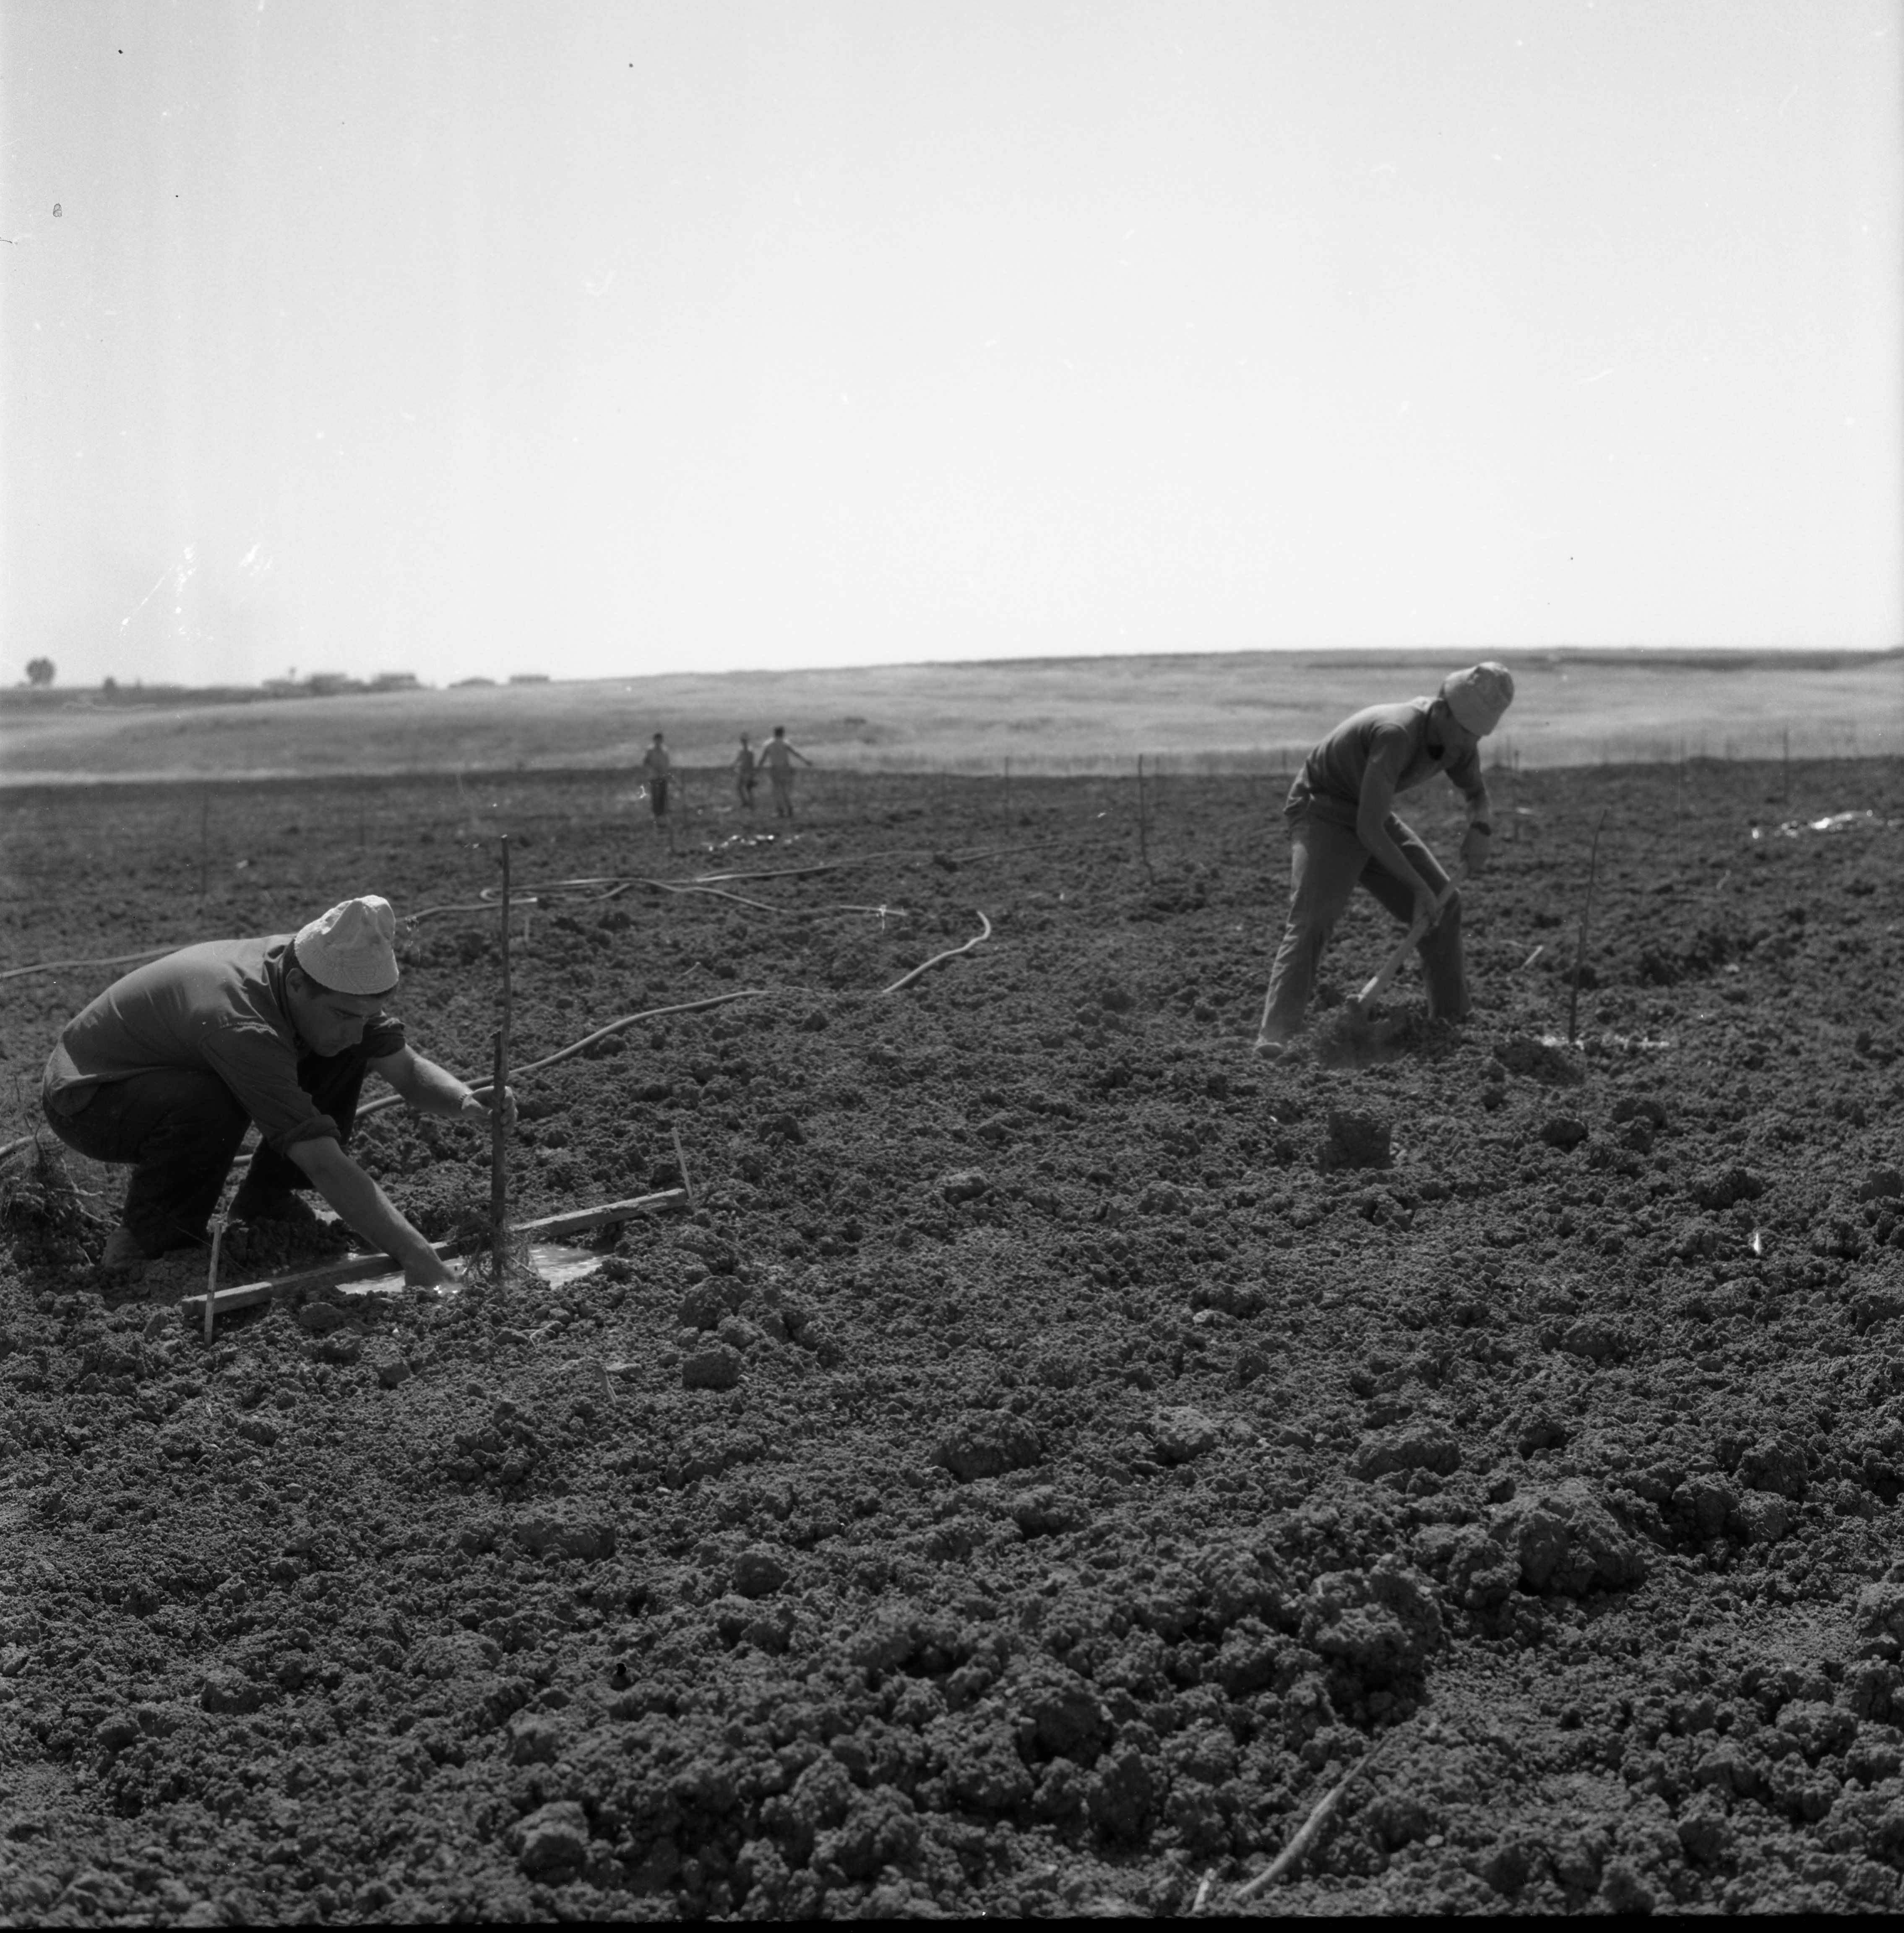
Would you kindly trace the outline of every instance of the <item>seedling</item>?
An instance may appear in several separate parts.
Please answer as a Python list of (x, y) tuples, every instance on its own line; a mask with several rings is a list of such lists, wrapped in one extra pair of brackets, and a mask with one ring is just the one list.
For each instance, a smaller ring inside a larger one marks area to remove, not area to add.
[(494, 1039), (492, 1084), (490, 1097), (492, 1136), (491, 1238), (492, 1279), (498, 1291), (505, 1282), (508, 1258), (507, 1111), (509, 1041), (513, 992), (510, 970), (510, 874), (508, 837), (506, 834), (501, 837), (501, 1001), (500, 1024)]
[(1148, 813), (1144, 755), (1139, 754), (1138, 760), (1137, 772), (1138, 786), (1138, 823), (1141, 862), (1148, 877), (1154, 885), (1154, 876), (1148, 853)]
[(1579, 992), (1584, 968), (1590, 909), (1597, 864), (1597, 845), (1610, 809), (1604, 807), (1594, 831), (1590, 851), (1590, 870), (1578, 935), (1575, 963), (1571, 979), (1567, 1038), (1569, 1046), (1577, 1042), (1577, 1016)]

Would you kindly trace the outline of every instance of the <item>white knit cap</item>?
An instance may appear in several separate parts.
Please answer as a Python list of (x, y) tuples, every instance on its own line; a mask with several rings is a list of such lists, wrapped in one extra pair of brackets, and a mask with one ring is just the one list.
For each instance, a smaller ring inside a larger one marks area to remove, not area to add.
[(1440, 693), (1457, 723), (1479, 737), (1486, 735), (1496, 727), (1514, 696), (1514, 681), (1508, 668), (1497, 662), (1487, 661), (1451, 675), (1443, 681)]
[(340, 903), (308, 924), (295, 936), (296, 963), (314, 981), (329, 990), (360, 997), (375, 997), (393, 991), (400, 976), (394, 950), (396, 918), (390, 902), (379, 896), (365, 895)]

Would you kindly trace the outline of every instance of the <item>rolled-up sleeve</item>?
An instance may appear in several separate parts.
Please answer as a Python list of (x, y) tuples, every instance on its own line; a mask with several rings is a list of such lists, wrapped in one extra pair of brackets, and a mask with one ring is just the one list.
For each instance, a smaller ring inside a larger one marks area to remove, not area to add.
[(1398, 727), (1381, 727), (1373, 735), (1361, 783), (1358, 811), (1358, 825), (1369, 820), (1385, 823), (1390, 815), (1398, 783), (1407, 765), (1412, 747), (1406, 732)]
[(406, 1042), (405, 1026), (401, 1019), (380, 1012), (367, 1024), (362, 1042), (366, 1060), (384, 1058), (399, 1051)]
[(311, 1097), (298, 1084), (296, 1059), (275, 1033), (262, 1024), (225, 1021), (206, 1022), (199, 1042), (205, 1064), (227, 1086), (250, 1116), (264, 1140), (281, 1154), (299, 1142), (318, 1138), (341, 1138), (335, 1120), (314, 1108)]

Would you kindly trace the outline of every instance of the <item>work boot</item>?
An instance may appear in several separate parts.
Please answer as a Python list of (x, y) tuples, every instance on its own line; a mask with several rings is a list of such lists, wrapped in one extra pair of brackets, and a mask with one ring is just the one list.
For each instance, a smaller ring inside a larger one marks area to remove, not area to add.
[(1278, 1024), (1268, 1024), (1262, 1027), (1253, 1045), (1253, 1052), (1262, 1062), (1274, 1064), (1290, 1051), (1294, 1030)]
[(315, 1226), (320, 1217), (296, 1192), (287, 1189), (272, 1189), (255, 1186), (249, 1180), (242, 1183), (233, 1200), (229, 1215), (232, 1219), (252, 1222), (266, 1222), (307, 1227)]
[(106, 1273), (135, 1276), (142, 1273), (150, 1258), (144, 1246), (130, 1229), (122, 1225), (114, 1227), (100, 1256), (99, 1267)]

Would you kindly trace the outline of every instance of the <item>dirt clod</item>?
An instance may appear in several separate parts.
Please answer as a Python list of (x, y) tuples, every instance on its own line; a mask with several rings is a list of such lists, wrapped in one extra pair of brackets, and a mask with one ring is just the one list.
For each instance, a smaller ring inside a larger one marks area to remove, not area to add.
[(1009, 1412), (983, 1411), (967, 1413), (942, 1434), (933, 1447), (933, 1461), (964, 1483), (1002, 1475), (1010, 1471), (1032, 1466), (1039, 1461), (1044, 1452), (1039, 1432), (1028, 1420)]
[(1388, 1118), (1365, 1111), (1339, 1108), (1330, 1110), (1327, 1117), (1328, 1138), (1325, 1153), (1338, 1165), (1367, 1168), (1387, 1167), (1391, 1159), (1393, 1126)]
[(734, 1566), (734, 1589), (744, 1598), (755, 1599), (768, 1597), (779, 1591), (787, 1581), (789, 1574), (784, 1564), (770, 1551), (755, 1548), (741, 1553)]
[(684, 1388), (713, 1390), (733, 1389), (740, 1381), (744, 1363), (740, 1351), (725, 1342), (693, 1351), (681, 1360), (681, 1381)]

